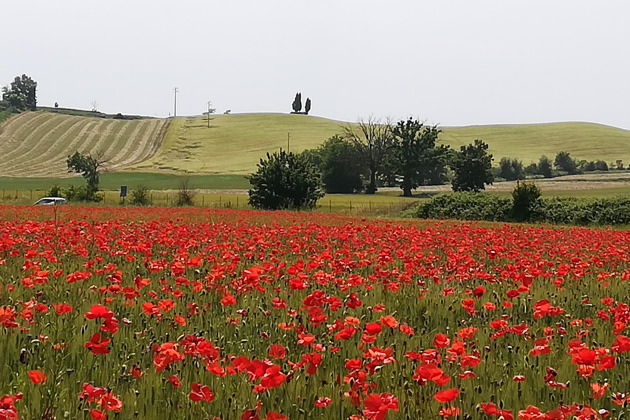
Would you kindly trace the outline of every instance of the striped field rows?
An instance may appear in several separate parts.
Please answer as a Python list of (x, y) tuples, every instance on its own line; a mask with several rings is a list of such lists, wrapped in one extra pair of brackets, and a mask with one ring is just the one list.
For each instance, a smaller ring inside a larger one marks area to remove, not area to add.
[(105, 163), (102, 168), (107, 171), (119, 170), (143, 161), (154, 155), (162, 140), (166, 121), (161, 119), (122, 120), (91, 118), (42, 112), (27, 112), (13, 117), (0, 126), (0, 176), (23, 177), (62, 177), (68, 175), (66, 160), (68, 156), (78, 152), (101, 156)]

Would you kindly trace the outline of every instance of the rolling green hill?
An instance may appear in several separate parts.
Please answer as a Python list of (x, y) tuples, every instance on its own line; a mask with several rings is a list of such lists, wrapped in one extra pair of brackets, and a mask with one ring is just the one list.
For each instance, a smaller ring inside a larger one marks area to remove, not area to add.
[[(339, 121), (301, 115), (271, 114), (252, 114), (248, 115), (224, 115), (211, 117), (209, 129), (205, 117), (178, 118), (172, 123), (160, 148), (152, 158), (125, 169), (138, 172), (167, 171), (175, 173), (246, 174), (253, 172), (259, 160), (267, 152), (287, 147), (287, 133), (290, 133), (290, 150), (297, 151), (316, 147), (331, 136), (341, 132)], [(597, 124), (583, 123), (557, 123), (553, 124), (478, 126), (455, 128), (444, 128), (438, 140), (455, 148), (473, 142), (477, 137), (488, 143), (497, 163), (501, 157), (513, 157), (521, 159), (526, 164), (536, 161), (544, 154), (553, 160), (557, 152), (567, 151), (576, 159), (613, 161), (619, 159), (630, 164), (630, 131)]]
[(76, 151), (82, 152), (103, 153), (103, 158), (106, 162), (104, 168), (109, 171), (115, 171), (144, 160), (154, 154), (160, 144), (167, 124), (166, 120), (155, 119), (119, 120), (69, 115), (46, 112), (27, 112), (10, 117), (0, 127), (0, 176), (19, 177), (61, 177), (68, 176), (66, 157)]
[[(0, 177), (67, 177), (66, 156), (77, 150), (82, 152), (103, 150), (108, 161), (106, 168), (109, 172), (144, 173), (160, 173), (166, 175), (240, 175), (252, 173), (260, 159), (267, 153), (289, 146), (291, 151), (301, 151), (308, 148), (314, 148), (333, 135), (341, 132), (341, 122), (312, 116), (279, 114), (212, 115), (208, 129), (206, 117), (182, 117), (169, 120), (152, 119), (120, 120), (45, 112), (27, 112), (10, 118), (0, 126)], [(630, 161), (630, 131), (597, 124), (583, 123), (558, 123), (554, 124), (477, 126), (443, 129), (438, 140), (455, 148), (479, 138), (488, 143), (497, 163), (502, 156), (520, 158), (524, 164), (538, 160), (543, 153), (552, 159), (559, 151), (568, 151), (576, 159), (615, 161), (621, 159), (627, 165)]]

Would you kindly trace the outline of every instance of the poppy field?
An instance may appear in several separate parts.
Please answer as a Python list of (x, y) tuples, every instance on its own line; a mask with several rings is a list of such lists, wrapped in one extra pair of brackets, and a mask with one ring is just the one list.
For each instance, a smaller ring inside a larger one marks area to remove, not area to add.
[(452, 222), (367, 220), (345, 215), (196, 209), (43, 208), (0, 206), (0, 420), (9, 419), (339, 419), (624, 419), (630, 415), (630, 309), (628, 302), (630, 274), (630, 233), (617, 230)]

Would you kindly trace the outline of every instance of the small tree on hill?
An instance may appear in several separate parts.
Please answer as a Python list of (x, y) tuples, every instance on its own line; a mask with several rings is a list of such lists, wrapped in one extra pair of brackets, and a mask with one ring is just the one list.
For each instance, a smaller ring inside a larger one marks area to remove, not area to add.
[(281, 150), (271, 154), (267, 153), (266, 159), (261, 159), (256, 172), (249, 177), (249, 181), (252, 187), (249, 191), (249, 204), (255, 208), (269, 210), (294, 209), (311, 209), (315, 207), (318, 199), (324, 196), (322, 186), (321, 175), (317, 167), (312, 164), (305, 155), (299, 155)]
[(311, 109), (311, 102), (310, 98), (307, 98), (306, 100), (304, 110), (305, 108), (305, 114), (308, 115)]
[(17, 111), (23, 111), (27, 110), (36, 111), (37, 100), (36, 95), (37, 84), (38, 83), (24, 73), (21, 77), (17, 75), (9, 87), (3, 87), (2, 99)]
[(456, 153), (451, 166), (455, 174), (452, 183), (452, 189), (455, 191), (471, 191), (478, 192), (485, 189), (485, 184), (492, 184), (493, 180), (492, 170), (492, 155), (487, 153), (488, 145), (481, 140), (475, 139), (473, 144), (465, 146), (461, 146), (460, 151)]
[(292, 108), (294, 113), (298, 113), (300, 112), (302, 108), (301, 94), (299, 91), (297, 94), (296, 92), (295, 98), (292, 104)]

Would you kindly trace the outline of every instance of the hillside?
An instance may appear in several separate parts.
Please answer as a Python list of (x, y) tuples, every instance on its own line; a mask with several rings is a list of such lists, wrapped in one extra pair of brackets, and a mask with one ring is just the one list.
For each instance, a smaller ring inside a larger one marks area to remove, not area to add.
[[(301, 115), (269, 114), (252, 114), (248, 115), (224, 115), (211, 117), (209, 129), (205, 117), (177, 118), (171, 125), (162, 145), (154, 156), (146, 161), (127, 168), (133, 171), (169, 171), (174, 173), (247, 174), (254, 171), (259, 160), (267, 152), (287, 147), (287, 133), (290, 133), (290, 150), (297, 151), (316, 147), (332, 135), (341, 132), (339, 121)], [(455, 148), (479, 138), (488, 143), (497, 163), (501, 157), (517, 157), (526, 164), (538, 160), (543, 153), (552, 159), (559, 151), (569, 151), (574, 158), (592, 160), (601, 159), (610, 162), (619, 159), (630, 164), (630, 131), (597, 124), (583, 123), (546, 124), (503, 126), (477, 126), (457, 128), (444, 128), (439, 138), (441, 142)]]
[(520, 159), (526, 164), (537, 161), (543, 154), (553, 160), (557, 153), (563, 151), (569, 152), (571, 156), (579, 160), (603, 160), (609, 163), (621, 158), (626, 166), (630, 163), (630, 131), (603, 125), (590, 123), (576, 123), (563, 123), (516, 125), (477, 126), (444, 129), (439, 138), (443, 142), (457, 148), (462, 145), (470, 143), (477, 138), (481, 139), (489, 144), (489, 148), (495, 159), (495, 164), (503, 157), (515, 157)]
[[(311, 116), (282, 114), (212, 115), (208, 129), (206, 117), (183, 117), (170, 120), (152, 119), (122, 120), (45, 112), (30, 112), (14, 116), (0, 125), (0, 176), (19, 177), (62, 177), (68, 175), (64, 159), (75, 151), (90, 151), (103, 150), (108, 160), (107, 170), (118, 172), (212, 175), (216, 174), (235, 175), (249, 174), (255, 170), (260, 158), (280, 148), (286, 149), (288, 133), (290, 150), (298, 152), (308, 148), (314, 148), (333, 135), (341, 132), (340, 122)], [(476, 126), (457, 128), (444, 128), (439, 141), (455, 148), (479, 138), (488, 143), (497, 163), (501, 157), (517, 157), (527, 164), (538, 159), (543, 153), (552, 159), (559, 151), (568, 151), (576, 159), (615, 161), (621, 159), (626, 165), (630, 164), (630, 131), (591, 123), (559, 123), (555, 124)]]
[(212, 116), (209, 129), (206, 117), (177, 118), (172, 122), (161, 146), (153, 157), (128, 169), (141, 172), (158, 170), (179, 173), (234, 174), (248, 174), (255, 170), (256, 165), (265, 154), (282, 148), (286, 150), (288, 134), (290, 132), (289, 147), (291, 151), (301, 151), (308, 148), (315, 148), (328, 138), (339, 132), (340, 122), (326, 119), (301, 115), (275, 114), (248, 114), (246, 115), (226, 115)]
[(0, 126), (0, 175), (18, 177), (63, 177), (69, 175), (65, 161), (68, 155), (76, 152), (103, 152), (103, 157), (107, 162), (104, 167), (109, 171), (116, 171), (138, 162), (145, 160), (157, 150), (166, 125), (166, 120), (154, 119), (132, 120), (119, 120), (77, 116), (45, 112), (27, 112), (11, 117)]

